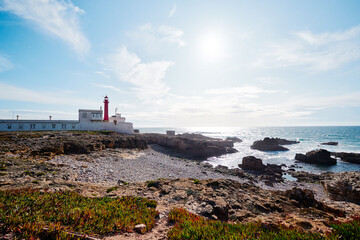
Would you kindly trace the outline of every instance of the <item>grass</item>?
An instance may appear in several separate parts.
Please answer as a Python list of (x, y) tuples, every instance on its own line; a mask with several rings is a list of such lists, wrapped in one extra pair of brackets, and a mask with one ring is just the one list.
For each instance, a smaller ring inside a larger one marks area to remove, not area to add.
[(197, 215), (190, 213), (183, 209), (175, 208), (169, 214), (169, 221), (175, 223), (175, 225), (168, 233), (169, 240), (184, 240), (188, 239), (195, 240), (219, 239), (224, 240), (232, 240), (255, 239), (268, 240), (272, 239), (283, 240), (293, 239), (302, 240), (333, 240), (337, 239), (352, 240), (359, 239), (360, 233), (360, 217), (355, 218), (352, 220), (345, 223), (335, 222), (328, 224), (333, 228), (332, 232), (326, 235), (322, 235), (319, 233), (306, 232), (298, 228), (290, 228), (279, 225), (269, 225), (259, 222), (243, 224), (239, 223), (233, 224), (219, 221), (207, 220)]
[(77, 193), (68, 191), (51, 193), (28, 188), (22, 189), (0, 191), (0, 233), (14, 232), (21, 239), (82, 239), (84, 235), (101, 236), (126, 232), (132, 232), (136, 224), (146, 224), (145, 232), (149, 230), (154, 226), (155, 218), (159, 213), (155, 210), (156, 205), (156, 201), (137, 197), (131, 197), (111, 198), (107, 197), (99, 198), (92, 198), (84, 197)]

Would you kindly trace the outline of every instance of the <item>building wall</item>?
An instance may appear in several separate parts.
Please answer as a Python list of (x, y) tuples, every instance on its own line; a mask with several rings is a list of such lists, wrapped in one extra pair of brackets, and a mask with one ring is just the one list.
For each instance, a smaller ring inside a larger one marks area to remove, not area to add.
[(42, 120), (0, 120), (0, 131), (50, 131), (55, 130), (53, 131), (60, 130), (80, 130), (80, 126), (78, 121), (71, 121), (67, 120), (61, 121), (57, 120), (57, 121), (46, 120), (40, 121)]
[(121, 117), (118, 113), (115, 118), (107, 122), (102, 121), (102, 110), (95, 110), (79, 109), (79, 121), (73, 120), (0, 120), (0, 131), (56, 131), (60, 130), (67, 131), (75, 130), (104, 131), (115, 131), (121, 133), (130, 134), (134, 134), (133, 127), (133, 123), (125, 122), (125, 118)]
[(81, 121), (80, 124), (80, 128), (81, 130), (100, 131), (115, 131), (121, 133), (129, 134), (133, 134), (133, 124), (128, 122), (120, 123), (115, 124), (114, 122), (99, 122), (95, 121), (91, 122), (85, 121)]

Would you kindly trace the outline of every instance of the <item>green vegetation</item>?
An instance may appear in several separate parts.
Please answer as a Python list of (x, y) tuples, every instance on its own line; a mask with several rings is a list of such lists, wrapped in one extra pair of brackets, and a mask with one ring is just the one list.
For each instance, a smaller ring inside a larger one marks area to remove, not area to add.
[(344, 223), (338, 222), (334, 222), (329, 225), (333, 228), (333, 230), (332, 234), (337, 238), (334, 239), (359, 239), (360, 235), (360, 216), (356, 216), (358, 217), (353, 217), (353, 220)]
[(194, 179), (194, 184), (199, 184), (200, 182), (200, 180), (198, 179)]
[(38, 190), (28, 188), (23, 189), (0, 191), (0, 233), (13, 232), (21, 239), (82, 239), (85, 235), (101, 236), (125, 232), (132, 232), (135, 225), (142, 223), (146, 225), (146, 231), (150, 230), (154, 225), (155, 217), (159, 214), (155, 209), (157, 201), (136, 197), (108, 198), (92, 198), (84, 197), (77, 193), (68, 191), (51, 193), (46, 191), (42, 193)]
[(318, 233), (305, 232), (297, 228), (288, 228), (281, 225), (268, 225), (260, 222), (243, 224), (240, 223), (234, 224), (218, 221), (210, 220), (206, 220), (202, 217), (190, 213), (183, 209), (179, 209), (175, 208), (169, 214), (169, 221), (175, 223), (175, 226), (167, 233), (170, 240), (183, 240), (187, 239), (196, 240), (217, 239), (228, 240), (257, 239), (268, 240), (272, 239), (283, 240), (293, 239), (302, 240), (332, 240), (337, 239), (356, 240), (360, 235), (360, 218), (354, 218), (353, 220), (346, 223), (330, 223), (330, 225), (334, 230), (332, 232), (325, 236)]
[(118, 189), (120, 187), (117, 186), (113, 186), (115, 187), (108, 188), (106, 191), (106, 193), (109, 193)]

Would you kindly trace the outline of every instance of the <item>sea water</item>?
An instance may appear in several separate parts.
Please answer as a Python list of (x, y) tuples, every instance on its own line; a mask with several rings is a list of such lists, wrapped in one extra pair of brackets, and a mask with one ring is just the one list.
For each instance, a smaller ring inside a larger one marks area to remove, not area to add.
[[(229, 154), (218, 157), (212, 157), (208, 159), (208, 162), (214, 165), (224, 165), (232, 168), (236, 167), (242, 162), (242, 158), (246, 156), (254, 156), (263, 160), (263, 163), (284, 164), (289, 167), (295, 164), (299, 167), (296, 170), (317, 173), (327, 171), (335, 172), (348, 171), (360, 171), (360, 165), (343, 162), (338, 160), (336, 165), (332, 166), (321, 166), (299, 162), (294, 159), (296, 153), (300, 153), (304, 154), (309, 151), (319, 149), (325, 149), (331, 152), (347, 152), (360, 153), (360, 126), (338, 126), (334, 127), (263, 127), (241, 128), (140, 128), (141, 133), (151, 132), (156, 133), (164, 133), (168, 130), (174, 130), (178, 133), (195, 133), (202, 134), (206, 136), (225, 139), (227, 137), (238, 137), (244, 141), (233, 145), (238, 151), (237, 153)], [(251, 149), (250, 147), (254, 141), (262, 139), (266, 137), (276, 137), (299, 141), (301, 143), (285, 146), (290, 151), (264, 152)], [(322, 143), (331, 141), (340, 143), (336, 146), (320, 145)]]

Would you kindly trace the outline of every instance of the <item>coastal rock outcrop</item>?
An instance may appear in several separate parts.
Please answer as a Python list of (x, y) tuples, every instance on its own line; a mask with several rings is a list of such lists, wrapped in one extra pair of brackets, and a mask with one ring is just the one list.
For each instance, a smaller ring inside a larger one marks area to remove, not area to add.
[[(146, 140), (148, 144), (157, 144), (163, 147), (172, 149), (174, 151), (190, 157), (196, 159), (206, 159), (213, 156), (219, 156), (225, 154), (237, 152), (237, 150), (233, 148), (233, 143), (230, 141), (225, 141), (221, 139), (214, 139), (203, 136), (204, 138), (198, 136), (189, 138), (183, 136), (189, 136), (189, 134), (184, 135), (170, 136), (162, 134), (151, 133), (147, 134), (141, 134), (142, 139)], [(195, 136), (194, 134), (190, 136)]]
[(338, 145), (338, 142), (334, 142), (330, 141), (332, 142), (327, 142), (321, 143), (321, 145), (325, 145), (336, 146)]
[(319, 150), (314, 150), (306, 153), (306, 155), (302, 154), (297, 154), (295, 155), (295, 159), (302, 162), (320, 165), (336, 165), (336, 161), (337, 162), (335, 158), (331, 158), (330, 153), (330, 152), (324, 149), (317, 149)]
[(113, 132), (47, 132), (30, 133), (15, 133), (7, 137), (7, 135), (0, 134), (0, 150), (5, 150), (14, 154), (20, 154), (25, 157), (28, 156), (33, 158), (42, 157), (49, 157), (62, 154), (89, 154), (90, 152), (103, 150), (107, 148), (144, 149), (148, 147), (146, 141), (135, 135), (125, 135)]
[(228, 141), (232, 141), (234, 143), (241, 143), (242, 141), (240, 138), (236, 137), (228, 137), (224, 140)]
[(283, 170), (282, 170), (280, 165), (272, 164), (263, 165), (262, 160), (253, 156), (247, 156), (243, 158), (242, 163), (242, 164), (237, 165), (244, 170), (248, 170), (257, 172), (261, 174), (261, 179), (264, 180), (273, 181), (277, 181), (282, 180), (282, 176)]
[(262, 162), (262, 160), (253, 156), (247, 156), (242, 159), (242, 164), (239, 164), (239, 168), (240, 166), (243, 170), (260, 171), (265, 171), (266, 167)]
[(293, 141), (284, 139), (276, 138), (269, 138), (267, 137), (262, 140), (255, 141), (250, 147), (253, 149), (259, 150), (262, 151), (288, 151), (289, 149), (282, 146), (280, 145), (287, 145), (299, 143), (298, 141)]
[(47, 137), (49, 135), (44, 135), (46, 138), (46, 141), (33, 138), (28, 140), (35, 143), (36, 143), (32, 148), (31, 154), (34, 156), (39, 155), (43, 155), (48, 156), (62, 154), (87, 154), (93, 151), (100, 151), (106, 148), (123, 148), (132, 149), (136, 148), (143, 149), (147, 148), (147, 144), (145, 140), (143, 140), (136, 136), (131, 136), (118, 134), (108, 135), (91, 135), (84, 133), (69, 133), (61, 135), (60, 133), (56, 135), (53, 135), (57, 137)]
[(331, 199), (337, 201), (346, 201), (355, 203), (360, 205), (360, 172), (340, 172), (342, 173), (332, 174), (331, 179), (323, 180), (322, 183), (323, 186), (326, 191)]
[(360, 164), (360, 153), (348, 153), (342, 152), (338, 152), (336, 153), (332, 153), (332, 155), (336, 157), (341, 159), (343, 161), (355, 164)]
[(308, 189), (302, 189), (295, 187), (291, 189), (286, 191), (285, 194), (290, 200), (293, 200), (297, 202), (299, 208), (300, 207), (319, 207), (320, 203), (314, 198), (314, 192)]

